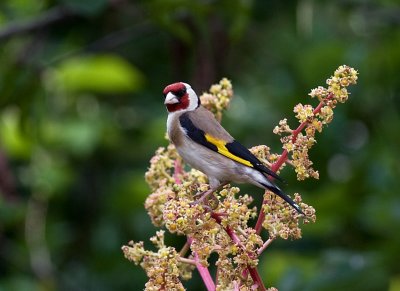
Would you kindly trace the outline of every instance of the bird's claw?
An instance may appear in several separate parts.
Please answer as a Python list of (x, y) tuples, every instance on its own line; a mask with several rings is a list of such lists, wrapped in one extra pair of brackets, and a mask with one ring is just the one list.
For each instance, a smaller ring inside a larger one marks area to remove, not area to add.
[[(213, 195), (214, 191), (213, 189), (209, 189), (209, 190), (198, 193), (194, 195), (195, 201), (191, 202), (190, 205), (193, 206), (200, 204), (206, 209), (206, 210), (211, 212), (213, 209), (209, 204), (209, 202), (208, 198), (211, 196), (214, 201), (217, 201), (216, 205), (218, 205), (218, 198)], [(215, 209), (216, 207), (213, 208)]]
[[(193, 195), (193, 198), (196, 200), (192, 203), (196, 202), (198, 202), (208, 190), (206, 191), (199, 192)], [(195, 203), (197, 204), (199, 203)]]

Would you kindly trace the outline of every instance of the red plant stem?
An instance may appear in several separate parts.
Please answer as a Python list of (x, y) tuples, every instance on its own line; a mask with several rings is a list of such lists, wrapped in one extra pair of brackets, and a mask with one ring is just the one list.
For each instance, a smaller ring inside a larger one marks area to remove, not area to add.
[(270, 238), (266, 241), (265, 241), (262, 247), (258, 249), (257, 254), (258, 252), (258, 256), (260, 256), (263, 251), (273, 242), (275, 238)]
[(253, 280), (253, 282), (257, 284), (258, 290), (262, 291), (266, 291), (266, 288), (263, 283), (262, 279), (259, 274), (257, 269), (256, 268), (248, 267), (248, 269), (249, 273)]
[[(208, 291), (215, 291), (216, 289), (215, 284), (207, 267), (205, 267), (200, 263), (198, 255), (195, 251), (192, 251), (196, 267)], [(181, 166), (180, 160), (175, 160), (174, 167), (174, 174), (173, 176), (176, 184), (180, 184), (183, 182), (179, 179), (178, 175), (183, 173), (182, 164)], [(190, 247), (193, 239), (188, 236), (187, 237), (187, 243)]]
[[(249, 266), (247, 266), (247, 269), (249, 273), (252, 278), (254, 283), (258, 285), (258, 290), (262, 290), (262, 291), (266, 290), (266, 289), (260, 276), (257, 269)], [(245, 250), (245, 248), (233, 229), (228, 226), (226, 228), (224, 227), (225, 230), (234, 243), (242, 249)], [(217, 223), (221, 225), (221, 220), (220, 216), (215, 214), (216, 213), (211, 213), (211, 217), (213, 217), (217, 222)]]
[[(215, 291), (216, 289), (215, 284), (207, 267), (205, 267), (201, 264), (197, 253), (196, 252), (192, 252), (196, 267), (208, 291)], [(188, 238), (188, 243), (191, 244), (193, 239), (189, 237)]]
[(179, 175), (183, 174), (183, 169), (179, 159), (176, 159), (174, 163), (174, 172), (173, 177), (174, 179), (176, 184), (181, 184), (182, 182), (179, 177)]
[[(284, 164), (288, 157), (288, 151), (285, 149), (282, 153), (279, 159), (270, 167), (273, 172), (277, 172), (283, 164)], [(264, 199), (261, 207), (259, 213), (255, 228), (257, 234), (260, 234), (265, 217), (265, 214), (262, 206), (266, 203), (265, 199)], [(292, 141), (294, 144), (297, 139), (299, 133), (307, 126), (308, 122), (307, 120), (299, 125), (297, 129), (295, 129), (292, 133)], [(333, 97), (333, 93), (330, 93), (324, 100), (320, 101), (320, 102), (317, 107), (313, 110), (313, 115), (315, 115), (320, 112), (322, 107), (325, 105), (326, 101), (332, 99)]]

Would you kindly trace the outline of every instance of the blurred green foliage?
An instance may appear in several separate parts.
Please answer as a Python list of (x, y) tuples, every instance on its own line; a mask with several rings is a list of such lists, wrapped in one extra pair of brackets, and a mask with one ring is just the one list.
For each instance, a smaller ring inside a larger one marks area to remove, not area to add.
[[(296, 1), (233, 0), (229, 1), (152, 0), (140, 1), (2, 0), (0, 7), (0, 290), (139, 290), (147, 282), (144, 272), (123, 258), (120, 247), (131, 239), (148, 241), (155, 231), (142, 205), (149, 192), (143, 176), (156, 147), (168, 144), (164, 138), (166, 116), (161, 92), (165, 85), (180, 80), (190, 82), (199, 94), (225, 75), (233, 81), (236, 96), (222, 123), (245, 145), (267, 144), (280, 153), (279, 139), (271, 133), (273, 128), (284, 116), (295, 123), (292, 111), (294, 104), (312, 102), (306, 96), (310, 89), (322, 84), (339, 65), (346, 64), (359, 69), (359, 84), (353, 88), (349, 102), (337, 108), (334, 121), (318, 140), (310, 155), (320, 173), (320, 181), (296, 182), (294, 173), (288, 168), (281, 173), (287, 182), (286, 192), (300, 191), (306, 203), (316, 206), (317, 224), (304, 226), (304, 239), (297, 241), (281, 241), (273, 244), (264, 254), (261, 271), (267, 285), (284, 290), (400, 290), (400, 178), (399, 150), (400, 146), (400, 28), (400, 6), (398, 1), (347, 0), (327, 1), (300, 0)], [(198, 275), (194, 272), (194, 279), (186, 283), (188, 290), (204, 290)], [(243, 185), (242, 190), (251, 193), (260, 201), (259, 190)], [(183, 239), (170, 236), (167, 242), (180, 248)]]

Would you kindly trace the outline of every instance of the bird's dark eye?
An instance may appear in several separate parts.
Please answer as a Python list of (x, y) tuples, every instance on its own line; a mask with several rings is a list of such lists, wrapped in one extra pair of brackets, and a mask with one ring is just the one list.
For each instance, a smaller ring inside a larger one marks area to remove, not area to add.
[(179, 98), (183, 97), (186, 93), (186, 87), (185, 87), (181, 89), (176, 92), (175, 91), (175, 95)]

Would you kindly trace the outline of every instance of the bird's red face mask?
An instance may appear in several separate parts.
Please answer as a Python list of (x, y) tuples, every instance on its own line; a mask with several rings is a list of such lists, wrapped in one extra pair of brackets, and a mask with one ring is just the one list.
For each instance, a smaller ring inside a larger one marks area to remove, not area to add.
[(163, 92), (165, 99), (164, 104), (166, 105), (168, 112), (174, 112), (180, 110), (187, 109), (189, 105), (190, 101), (186, 86), (183, 83), (179, 82), (167, 86), (163, 91)]

